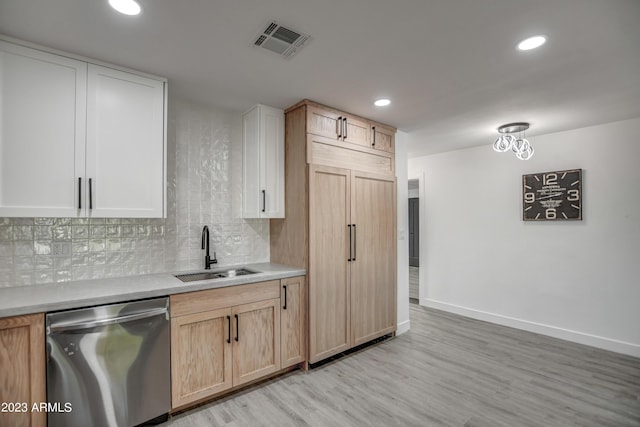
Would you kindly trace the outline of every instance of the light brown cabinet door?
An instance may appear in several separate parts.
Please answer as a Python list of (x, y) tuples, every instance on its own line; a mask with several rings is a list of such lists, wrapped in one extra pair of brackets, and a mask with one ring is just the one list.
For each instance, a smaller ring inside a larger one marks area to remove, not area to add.
[(380, 124), (372, 123), (371, 129), (372, 129), (371, 136), (372, 134), (371, 147), (384, 152), (393, 153), (395, 152), (395, 130), (392, 129)]
[(232, 307), (232, 328), (234, 335), (232, 339), (233, 347), (233, 382), (234, 386), (240, 385), (280, 370), (280, 299), (278, 298)]
[(176, 317), (171, 319), (171, 358), (172, 392), (172, 407), (176, 408), (218, 393), (232, 387), (232, 379), (231, 308), (203, 312)]
[(314, 105), (307, 105), (307, 132), (314, 135), (323, 136), (332, 139), (367, 147), (370, 145), (370, 125), (368, 121), (336, 110), (329, 109)]
[(304, 308), (306, 304), (305, 287), (305, 276), (300, 276), (281, 280), (281, 295), (280, 299), (281, 305), (281, 361), (282, 369), (304, 361), (306, 356), (305, 312)]
[(370, 125), (368, 121), (349, 115), (344, 115), (343, 132), (343, 142), (350, 143), (368, 147), (370, 146)]
[(351, 327), (352, 345), (355, 346), (394, 331), (396, 327), (396, 237), (395, 227), (396, 197), (396, 186), (395, 177), (392, 178), (353, 171), (351, 183), (351, 221), (354, 225), (353, 242), (354, 253), (351, 265)]
[(311, 165), (309, 184), (309, 276), (309, 361), (313, 363), (350, 348), (349, 285), (349, 233), (348, 228), (350, 213), (350, 170), (323, 166)]
[(39, 404), (46, 401), (44, 314), (34, 314), (0, 319), (0, 403), (9, 404), (19, 404), (18, 408), (8, 408), (6, 412), (0, 413), (0, 426), (28, 427), (46, 426), (46, 411), (31, 411), (33, 404)]
[(314, 105), (307, 105), (307, 132), (313, 134), (333, 139), (342, 139), (343, 119), (344, 115), (341, 115), (339, 112), (322, 108)]

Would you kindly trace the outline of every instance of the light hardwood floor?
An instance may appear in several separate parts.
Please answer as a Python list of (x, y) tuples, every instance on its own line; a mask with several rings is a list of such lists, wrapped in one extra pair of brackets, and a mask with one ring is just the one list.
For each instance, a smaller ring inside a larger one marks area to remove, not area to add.
[(409, 294), (410, 300), (415, 300), (413, 302), (418, 303), (419, 295), (419, 267), (409, 266)]
[(297, 371), (176, 417), (163, 425), (175, 427), (200, 426), (461, 426), (467, 427), (530, 426), (617, 426), (640, 426), (640, 359), (634, 358), (531, 333), (487, 323), (411, 304), (411, 331), (305, 373)]

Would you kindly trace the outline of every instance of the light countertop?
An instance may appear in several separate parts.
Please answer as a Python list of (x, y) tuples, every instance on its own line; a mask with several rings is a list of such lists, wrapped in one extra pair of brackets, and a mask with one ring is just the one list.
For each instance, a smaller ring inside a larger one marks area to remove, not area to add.
[[(304, 275), (306, 270), (273, 263), (256, 263), (209, 270), (187, 271), (103, 279), (87, 280), (5, 288), (0, 288), (0, 318), (25, 314), (54, 311), (121, 302), (175, 294), (279, 279)], [(173, 275), (207, 271), (224, 270), (243, 267), (260, 272), (256, 274), (184, 283)]]

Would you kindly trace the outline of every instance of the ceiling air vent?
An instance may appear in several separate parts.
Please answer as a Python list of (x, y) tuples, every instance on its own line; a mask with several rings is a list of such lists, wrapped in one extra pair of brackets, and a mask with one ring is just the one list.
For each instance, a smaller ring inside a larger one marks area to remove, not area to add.
[(267, 25), (263, 32), (254, 40), (254, 45), (271, 51), (288, 58), (295, 54), (310, 38), (309, 35), (301, 33), (296, 30), (282, 26), (273, 21)]

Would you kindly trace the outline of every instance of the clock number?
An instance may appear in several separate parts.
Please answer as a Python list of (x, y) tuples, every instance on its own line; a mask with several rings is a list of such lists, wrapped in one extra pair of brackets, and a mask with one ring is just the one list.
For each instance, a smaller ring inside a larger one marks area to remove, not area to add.
[(533, 203), (535, 200), (535, 194), (531, 192), (528, 192), (524, 194), (524, 198), (526, 203)]
[(550, 174), (543, 175), (543, 185), (557, 185), (557, 178), (558, 178), (556, 173), (548, 173)]
[(546, 219), (556, 219), (556, 209), (554, 208), (547, 208), (545, 212), (545, 215)]
[(579, 191), (577, 190), (569, 190), (567, 200), (570, 201), (578, 201), (579, 199)]

